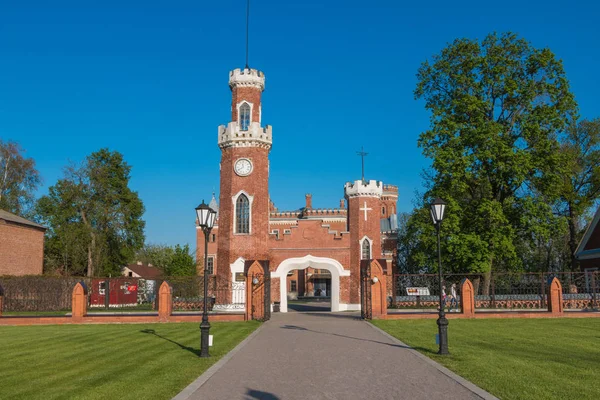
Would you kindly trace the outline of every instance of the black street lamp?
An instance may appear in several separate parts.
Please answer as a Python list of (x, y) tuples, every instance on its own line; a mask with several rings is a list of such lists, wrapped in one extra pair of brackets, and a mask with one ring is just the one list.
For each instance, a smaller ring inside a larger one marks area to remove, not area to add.
[(438, 254), (439, 289), (439, 316), (437, 322), (439, 334), (439, 349), (438, 354), (445, 355), (449, 354), (448, 347), (448, 340), (447, 333), (448, 321), (446, 318), (444, 310), (443, 287), (442, 269), (441, 260), (440, 233), (440, 228), (444, 215), (446, 204), (443, 200), (437, 198), (431, 203), (430, 208), (431, 216), (436, 229), (437, 236)]
[(208, 241), (211, 229), (212, 229), (215, 221), (217, 212), (205, 204), (204, 201), (195, 209), (199, 226), (203, 230), (205, 241), (204, 268), (204, 273), (203, 310), (202, 321), (200, 325), (201, 335), (201, 346), (200, 357), (209, 357), (209, 336), (210, 324), (208, 320), (207, 300), (208, 284)]

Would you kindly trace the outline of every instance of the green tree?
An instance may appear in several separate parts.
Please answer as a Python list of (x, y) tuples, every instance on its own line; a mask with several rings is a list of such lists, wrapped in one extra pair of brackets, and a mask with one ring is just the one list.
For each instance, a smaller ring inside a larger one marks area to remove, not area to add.
[[(481, 43), (468, 39), (458, 39), (420, 67), (415, 97), (425, 101), (425, 106), (431, 113), (431, 128), (420, 135), (418, 144), (432, 161), (428, 191), (421, 202), (425, 208), (432, 197), (440, 197), (449, 202), (447, 216), (442, 227), (445, 240), (446, 257), (454, 270), (484, 272), (488, 280), (492, 269), (499, 267), (508, 269), (521, 267), (517, 254), (517, 244), (523, 237), (545, 234), (555, 221), (550, 204), (540, 202), (540, 194), (550, 202), (556, 197), (561, 174), (564, 169), (559, 152), (557, 137), (576, 117), (577, 107), (561, 63), (548, 48), (537, 49), (514, 33), (488, 35)], [(424, 224), (426, 211), (414, 214)], [(434, 231), (423, 226), (422, 232), (428, 234)]]
[[(103, 148), (87, 157), (81, 165), (67, 168), (65, 176), (49, 189), (49, 194), (38, 201), (38, 214), (43, 222), (50, 227), (49, 233), (50, 251), (46, 254), (53, 264), (62, 264), (64, 259), (81, 260), (83, 247), (86, 263), (85, 270), (88, 276), (98, 276), (119, 275), (121, 266), (133, 260), (136, 251), (143, 246), (144, 237), (143, 204), (137, 193), (128, 188), (131, 168), (120, 153)], [(67, 250), (73, 236), (77, 238), (75, 248)], [(80, 267), (77, 263), (73, 268)]]
[(180, 246), (179, 244), (172, 247), (171, 246), (156, 244), (147, 244), (144, 248), (139, 251), (136, 257), (141, 261), (152, 265), (160, 269), (164, 276), (196, 276), (196, 264), (194, 254), (190, 252), (189, 245)]
[(39, 174), (35, 167), (35, 160), (23, 156), (24, 151), (17, 143), (9, 141), (5, 142), (0, 139), (0, 208), (13, 213), (27, 216), (34, 203), (34, 193), (41, 181)]
[(568, 245), (571, 270), (578, 270), (578, 263), (575, 257), (575, 252), (582, 235), (582, 231), (585, 227), (584, 218), (600, 197), (600, 117), (592, 120), (583, 120), (576, 124), (571, 125), (561, 141), (561, 150), (566, 162), (566, 173), (562, 175), (563, 180), (560, 190), (560, 200), (557, 207), (559, 214), (566, 218), (568, 226)]

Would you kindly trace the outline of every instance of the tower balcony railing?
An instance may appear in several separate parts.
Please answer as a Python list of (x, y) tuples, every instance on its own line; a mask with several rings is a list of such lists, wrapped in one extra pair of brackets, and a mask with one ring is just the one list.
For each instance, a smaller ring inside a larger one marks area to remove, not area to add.
[(241, 146), (245, 146), (252, 145), (252, 143), (261, 143), (269, 147), (272, 145), (272, 128), (269, 124), (263, 128), (258, 122), (252, 122), (248, 128), (248, 130), (241, 130), (241, 129), (237, 121), (232, 121), (227, 126), (223, 125), (218, 127), (218, 142), (219, 146), (224, 147), (234, 146), (237, 144)]

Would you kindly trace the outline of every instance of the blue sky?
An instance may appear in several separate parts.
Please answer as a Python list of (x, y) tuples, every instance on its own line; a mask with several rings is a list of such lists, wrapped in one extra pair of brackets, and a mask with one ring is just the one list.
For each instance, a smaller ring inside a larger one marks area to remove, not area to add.
[[(219, 150), (217, 144), (217, 126), (230, 120), (229, 69), (244, 67), (245, 0), (195, 1), (17, 1), (0, 3), (0, 138), (19, 142), (35, 161), (44, 181), (40, 196), (61, 177), (64, 166), (104, 147), (122, 152), (132, 168), (131, 186), (145, 202), (146, 238), (150, 243), (190, 243), (194, 249), (194, 207), (219, 187)], [(417, 137), (430, 123), (422, 101), (414, 101), (415, 75), (419, 65), (457, 37), (482, 38), (489, 32), (515, 31), (538, 47), (549, 47), (563, 62), (583, 117), (599, 117), (597, 95), (600, 91), (600, 26), (597, 22), (600, 6), (591, 1), (422, 2), (313, 0), (300, 2), (252, 0), (250, 30), (250, 66), (266, 73), (266, 90), (263, 96), (263, 124), (272, 124), (274, 143), (271, 155), (270, 193), (278, 209), (295, 209), (304, 205), (304, 193), (313, 193), (313, 207), (336, 207), (343, 196), (343, 182), (360, 178), (360, 159), (355, 152), (365, 146), (367, 178), (399, 185), (399, 211), (411, 211), (416, 190), (422, 189), (421, 170), (429, 164), (417, 147)]]

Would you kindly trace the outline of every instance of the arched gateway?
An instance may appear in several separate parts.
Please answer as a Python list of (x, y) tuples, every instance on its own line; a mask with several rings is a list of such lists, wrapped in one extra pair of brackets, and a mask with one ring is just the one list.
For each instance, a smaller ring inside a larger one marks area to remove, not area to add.
[(303, 270), (309, 267), (328, 270), (331, 274), (331, 312), (342, 311), (347, 309), (347, 305), (340, 303), (340, 277), (345, 277), (350, 276), (350, 271), (344, 269), (340, 262), (334, 259), (309, 255), (299, 258), (290, 258), (283, 261), (271, 275), (271, 279), (280, 278), (280, 312), (287, 312), (287, 288), (286, 281), (288, 272), (296, 269)]

